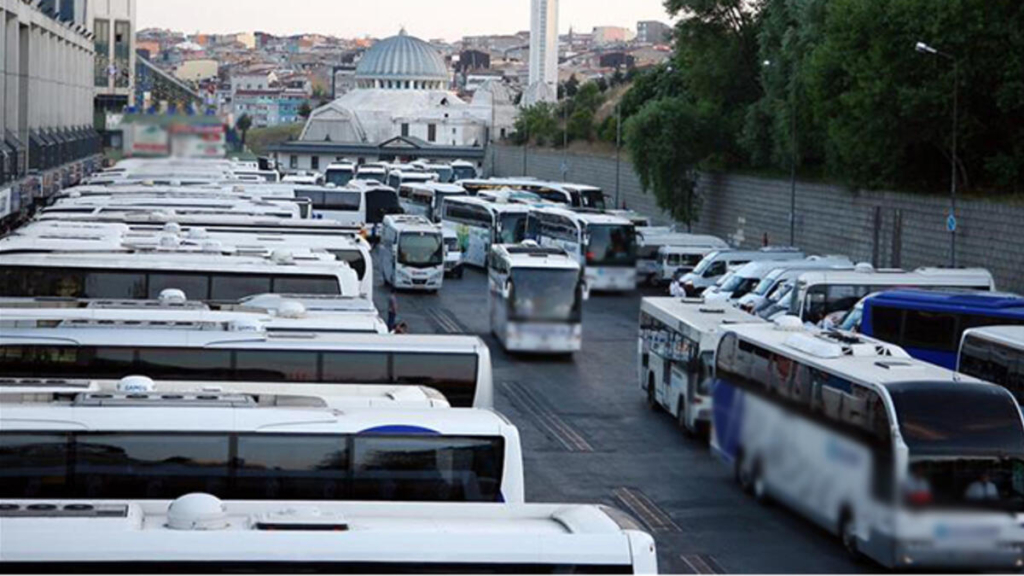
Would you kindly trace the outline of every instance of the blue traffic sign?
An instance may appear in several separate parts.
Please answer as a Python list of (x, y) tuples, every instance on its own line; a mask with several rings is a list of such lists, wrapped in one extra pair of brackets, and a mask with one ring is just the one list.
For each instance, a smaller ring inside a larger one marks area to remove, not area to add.
[(957, 231), (958, 223), (957, 219), (955, 215), (950, 215), (947, 220), (947, 230), (952, 233)]

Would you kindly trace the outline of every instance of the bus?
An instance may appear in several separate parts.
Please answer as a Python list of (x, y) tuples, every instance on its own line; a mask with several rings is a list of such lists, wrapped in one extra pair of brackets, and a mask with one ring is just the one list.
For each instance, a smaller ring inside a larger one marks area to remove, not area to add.
[(200, 252), (215, 248), (218, 252), (248, 256), (269, 257), (279, 250), (331, 254), (338, 261), (347, 263), (357, 275), (360, 283), (360, 293), (371, 300), (373, 293), (373, 265), (369, 244), (352, 229), (347, 229), (342, 233), (322, 228), (318, 234), (303, 234), (287, 230), (281, 233), (276, 230), (223, 228), (183, 227), (173, 222), (163, 226), (131, 225), (110, 222), (52, 221), (34, 221), (20, 228), (13, 234), (0, 239), (0, 256), (13, 253), (74, 252), (127, 252), (160, 250), (169, 238), (176, 238), (177, 250), (192, 248)]
[(345, 187), (351, 180), (355, 179), (357, 166), (353, 162), (347, 161), (342, 161), (329, 164), (324, 173), (326, 184), (331, 184), (338, 187)]
[(689, 436), (708, 433), (711, 421), (711, 390), (714, 372), (714, 356), (721, 330), (733, 324), (764, 322), (759, 319), (729, 306), (711, 305), (700, 299), (656, 298), (643, 298), (641, 305), (639, 324), (637, 376), (640, 390), (644, 393), (649, 407), (656, 411), (664, 410), (675, 419), (681, 429)]
[(294, 200), (277, 201), (252, 198), (244, 198), (239, 195), (168, 196), (153, 195), (145, 196), (120, 195), (115, 197), (105, 196), (92, 196), (70, 197), (58, 199), (53, 205), (42, 210), (43, 215), (84, 214), (110, 212), (153, 212), (162, 210), (181, 214), (215, 212), (259, 215), (287, 219), (304, 219), (310, 217), (309, 206), (304, 207)]
[(0, 500), (20, 499), (163, 500), (198, 492), (237, 501), (343, 501), (524, 503), (523, 453), (518, 431), (506, 418), (491, 410), (449, 407), (435, 391), (411, 386), (401, 393), (378, 386), (375, 395), (351, 386), (323, 384), (316, 390), (294, 391), (289, 384), (156, 382), (140, 375), (115, 382), (66, 381), (41, 384), (22, 380), (0, 381)]
[(791, 247), (767, 247), (757, 250), (731, 249), (721, 249), (710, 252), (691, 270), (674, 281), (674, 289), (690, 297), (699, 296), (722, 280), (730, 271), (754, 261), (802, 260), (807, 257), (802, 251)]
[(807, 329), (795, 318), (776, 324), (746, 324), (725, 329), (716, 356), (716, 380), (713, 393), (712, 451), (732, 467), (740, 486), (761, 501), (776, 500), (840, 537), (845, 549), (854, 556), (866, 556), (888, 568), (939, 569), (1015, 569), (1024, 564), (1024, 535), (1016, 519), (1024, 504), (1024, 426), (1018, 404), (1006, 390), (915, 359), (900, 348), (856, 335)]
[(387, 168), (386, 164), (378, 162), (372, 162), (359, 165), (356, 172), (356, 179), (368, 181), (375, 181), (380, 184), (386, 183), (387, 175)]
[(992, 326), (970, 329), (964, 332), (960, 346), (957, 369), (961, 373), (997, 384), (1009, 390), (1020, 403), (1024, 403), (1024, 325)]
[(864, 300), (860, 330), (864, 334), (902, 347), (915, 358), (954, 370), (957, 366), (957, 355), (965, 331), (974, 328), (996, 325), (1024, 325), (1024, 297), (1006, 294), (915, 290), (901, 290), (897, 289), (874, 295)]
[(630, 516), (616, 509), (595, 505), (432, 502), (223, 501), (209, 494), (194, 493), (171, 500), (122, 499), (117, 501), (21, 499), (3, 502), (7, 510), (0, 512), (0, 530), (5, 534), (0, 560), (9, 572), (98, 573), (280, 573), (284, 572), (374, 574), (657, 574), (656, 542)]
[(530, 178), (493, 178), (478, 180), (466, 180), (458, 182), (472, 195), (476, 195), (482, 190), (495, 190), (507, 188), (531, 192), (536, 194), (546, 201), (575, 208), (582, 208), (602, 211), (606, 209), (605, 194), (600, 188), (587, 185), (568, 183), (557, 183), (538, 180)]
[(481, 198), (465, 197), (451, 197), (444, 202), (441, 220), (444, 227), (454, 231), (458, 236), (464, 263), (483, 269), (487, 267), (487, 258), (493, 244), (517, 244), (526, 239), (526, 221), (531, 209), (523, 204), (492, 202)]
[(450, 165), (441, 163), (434, 163), (423, 160), (412, 162), (412, 167), (423, 172), (432, 173), (437, 176), (437, 182), (442, 183), (449, 183), (453, 182), (454, 171)]
[(587, 287), (592, 291), (611, 292), (635, 291), (637, 283), (637, 246), (635, 228), (628, 220), (593, 212), (577, 212), (557, 207), (537, 207), (531, 211), (527, 227), (527, 236), (543, 246), (560, 248), (576, 258), (585, 269)]
[(380, 227), (385, 216), (392, 214), (402, 214), (396, 189), (381, 184), (377, 182), (358, 179), (350, 182), (348, 188), (359, 192), (363, 198), (362, 203), (363, 207), (361, 214), (364, 223), (369, 227), (371, 238), (379, 238)]
[(302, 171), (286, 175), (282, 179), (283, 183), (297, 184), (309, 186), (321, 186), (325, 183), (323, 175), (316, 172), (311, 172)]
[(859, 264), (852, 271), (830, 270), (807, 272), (797, 279), (788, 301), (788, 314), (797, 317), (810, 324), (819, 324), (831, 315), (850, 310), (863, 298), (872, 293), (894, 288), (957, 289), (986, 292), (996, 290), (994, 280), (990, 272), (984, 269), (959, 269), (921, 268), (914, 271), (875, 269), (869, 264)]
[(572, 354), (582, 349), (583, 328), (582, 324), (583, 302), (588, 296), (581, 268), (577, 260), (558, 248), (543, 248), (531, 242), (517, 245), (496, 245), (492, 247), (488, 265), (490, 318), (492, 332), (507, 351), (556, 354)]
[(437, 173), (417, 170), (409, 166), (402, 166), (389, 171), (387, 178), (387, 185), (396, 190), (400, 189), (403, 184), (416, 183), (438, 182), (438, 177)]
[(475, 179), (479, 176), (477, 168), (475, 164), (471, 162), (462, 160), (456, 160), (450, 163), (453, 172), (451, 182), (456, 183), (463, 180), (471, 179)]
[(385, 217), (380, 246), (380, 264), (383, 281), (396, 289), (429, 291), (435, 293), (442, 288), (445, 272), (445, 248), (442, 228), (422, 216), (393, 215)]
[(269, 257), (235, 256), (218, 254), (167, 252), (123, 253), (75, 253), (71, 252), (6, 254), (0, 257), (0, 297), (115, 299), (155, 299), (166, 288), (183, 290), (190, 300), (233, 302), (251, 295), (269, 293), (304, 294), (357, 297), (362, 293), (358, 276), (347, 263), (337, 261), (330, 255), (319, 256), (308, 262), (296, 259), (292, 252), (276, 251)]
[(431, 182), (419, 184), (404, 184), (399, 190), (400, 203), (406, 214), (423, 216), (434, 222), (440, 222), (441, 218), (444, 200), (450, 197), (467, 197), (467, 193), (460, 185)]
[[(141, 373), (158, 380), (213, 381), (253, 381), (428, 386), (441, 392), (454, 407), (493, 407), (491, 360), (487, 347), (478, 337), (425, 335), (381, 335), (364, 333), (268, 331), (264, 323), (228, 316), (222, 321), (199, 323), (184, 321), (178, 324), (168, 320), (168, 314), (135, 309), (131, 314), (72, 324), (50, 320), (7, 322), (0, 328), (0, 374), (11, 377), (44, 379), (55, 378), (118, 379)], [(15, 309), (0, 310), (0, 315), (15, 314)]]
[(679, 270), (690, 271), (707, 254), (715, 250), (728, 249), (729, 245), (718, 237), (675, 232), (670, 228), (638, 227), (637, 232), (638, 258), (637, 270), (640, 280), (653, 284), (664, 284), (672, 281)]

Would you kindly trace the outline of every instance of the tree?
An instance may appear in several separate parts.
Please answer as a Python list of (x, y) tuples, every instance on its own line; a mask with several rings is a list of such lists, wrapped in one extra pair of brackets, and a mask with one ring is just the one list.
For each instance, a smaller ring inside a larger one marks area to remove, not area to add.
[(312, 113), (312, 109), (309, 102), (303, 102), (300, 106), (298, 112), (299, 116), (303, 118), (309, 118), (310, 114)]
[(604, 76), (597, 78), (594, 83), (595, 83), (599, 91), (603, 93), (608, 90), (609, 86), (609, 82)]
[(244, 149), (246, 138), (248, 132), (252, 126), (252, 118), (247, 114), (243, 114), (236, 122), (235, 128), (241, 135), (241, 142)]
[(580, 83), (575, 74), (572, 74), (569, 79), (565, 82), (564, 87), (564, 96), (567, 98), (571, 98), (575, 97), (580, 85)]
[(633, 160), (633, 165), (644, 191), (653, 193), (659, 207), (671, 214), (676, 219), (691, 225), (697, 218), (701, 201), (696, 192), (697, 170), (716, 144), (709, 118), (694, 104), (683, 98), (675, 97), (650, 101), (624, 124), (626, 145)]
[(539, 145), (543, 145), (554, 140), (559, 131), (558, 121), (555, 116), (556, 106), (547, 102), (540, 102), (521, 110), (515, 122), (515, 133), (512, 138), (517, 144), (526, 144), (533, 140)]
[(567, 126), (568, 138), (571, 140), (583, 140), (592, 141), (594, 137), (594, 112), (587, 108), (578, 106), (568, 119)]

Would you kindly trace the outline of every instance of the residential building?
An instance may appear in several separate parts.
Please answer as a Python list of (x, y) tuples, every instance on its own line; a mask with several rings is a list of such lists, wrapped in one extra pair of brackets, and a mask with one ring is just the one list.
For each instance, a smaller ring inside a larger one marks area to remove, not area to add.
[(213, 59), (196, 59), (182, 62), (174, 72), (174, 76), (183, 81), (197, 84), (201, 81), (217, 77), (219, 72), (219, 64), (217, 60)]
[(94, 35), (95, 61), (92, 67), (95, 87), (95, 107), (99, 128), (103, 127), (105, 120), (102, 116), (109, 112), (120, 113), (128, 106), (134, 90), (134, 84), (136, 51), (135, 40), (136, 0), (91, 0), (86, 3), (86, 16)]
[(557, 101), (558, 63), (558, 49), (559, 45), (558, 26), (558, 0), (531, 0), (531, 27), (529, 56), (530, 60), (529, 71), (528, 103), (539, 101)]
[(640, 43), (651, 44), (662, 44), (670, 42), (672, 29), (669, 25), (659, 21), (639, 21), (637, 24), (637, 30), (636, 41)]
[(598, 46), (613, 44), (623, 44), (632, 40), (635, 36), (632, 31), (624, 27), (612, 26), (601, 26), (593, 28), (593, 43)]

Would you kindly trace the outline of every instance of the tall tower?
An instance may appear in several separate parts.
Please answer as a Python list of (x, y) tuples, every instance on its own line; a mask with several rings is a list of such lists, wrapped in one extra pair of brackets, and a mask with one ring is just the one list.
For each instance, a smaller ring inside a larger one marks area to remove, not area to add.
[[(558, 66), (558, 0), (531, 0), (531, 29), (529, 83), (535, 93), (546, 95), (542, 99), (552, 101), (557, 100)], [(538, 90), (539, 86), (533, 86), (539, 83), (546, 85), (546, 89)]]

